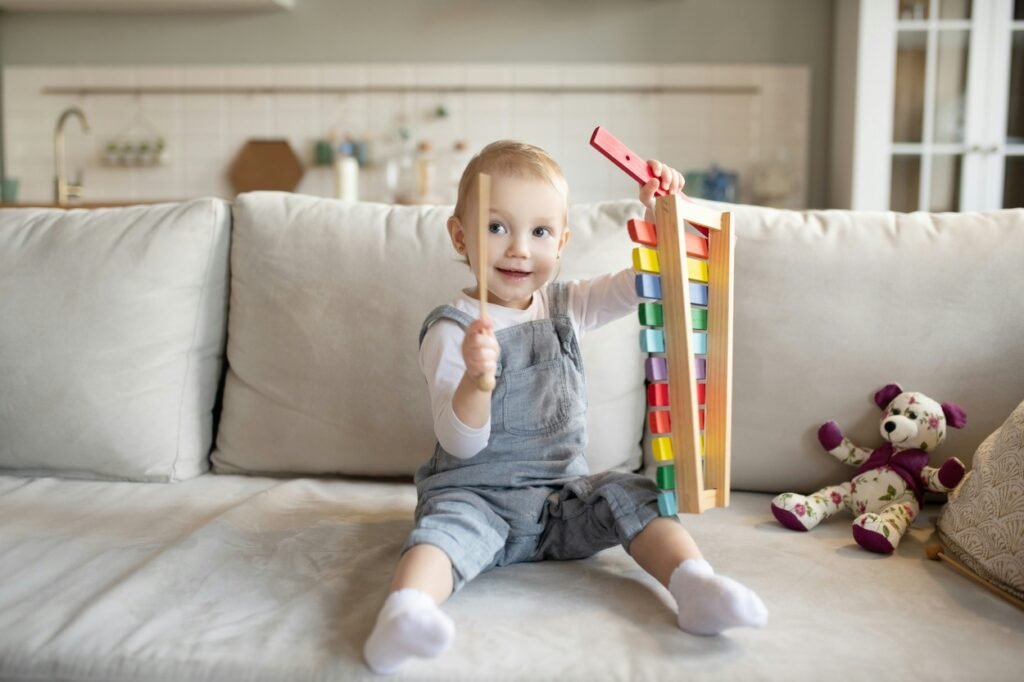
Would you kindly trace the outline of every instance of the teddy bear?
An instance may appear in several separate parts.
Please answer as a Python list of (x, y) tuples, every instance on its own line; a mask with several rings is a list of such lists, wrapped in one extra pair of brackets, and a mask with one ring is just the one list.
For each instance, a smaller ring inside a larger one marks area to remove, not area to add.
[(834, 421), (825, 422), (818, 431), (818, 438), (825, 450), (844, 463), (857, 468), (856, 475), (846, 483), (828, 486), (808, 496), (787, 492), (774, 497), (771, 506), (774, 516), (784, 526), (795, 531), (808, 531), (843, 508), (855, 516), (852, 529), (854, 539), (863, 549), (882, 554), (891, 554), (919, 512), (925, 491), (949, 492), (964, 478), (964, 464), (955, 457), (946, 459), (939, 468), (928, 466), (930, 453), (945, 440), (947, 426), (959, 429), (966, 425), (966, 414), (960, 406), (952, 403), (939, 403), (922, 393), (906, 392), (897, 384), (889, 384), (875, 393), (874, 401), (882, 411), (880, 433), (886, 444), (872, 450), (858, 446), (844, 436)]

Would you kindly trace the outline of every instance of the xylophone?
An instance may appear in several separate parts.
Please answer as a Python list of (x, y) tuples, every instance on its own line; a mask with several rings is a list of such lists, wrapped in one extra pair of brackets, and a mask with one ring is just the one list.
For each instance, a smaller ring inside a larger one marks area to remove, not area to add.
[[(632, 241), (639, 245), (632, 251), (637, 293), (644, 301), (639, 306), (641, 351), (648, 355), (645, 362), (652, 454), (658, 466), (656, 470), (660, 514), (700, 513), (710, 508), (728, 506), (730, 481), (732, 322), (733, 299), (731, 214), (694, 203), (681, 193), (669, 196), (658, 190), (653, 224), (633, 219), (626, 224)], [(591, 136), (592, 145), (641, 184), (654, 177), (648, 164), (600, 126)], [(687, 231), (687, 222), (696, 229)]]

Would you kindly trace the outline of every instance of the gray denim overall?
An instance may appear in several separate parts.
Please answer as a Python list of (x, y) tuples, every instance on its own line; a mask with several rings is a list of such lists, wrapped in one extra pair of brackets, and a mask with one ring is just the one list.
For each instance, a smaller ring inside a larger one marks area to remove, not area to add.
[[(591, 476), (584, 455), (587, 442), (585, 384), (581, 353), (567, 311), (568, 290), (562, 282), (549, 285), (550, 318), (512, 326), (495, 332), (501, 349), (491, 407), (491, 430), (487, 448), (467, 460), (454, 457), (437, 444), (432, 459), (416, 472), (418, 499), (415, 526), (402, 551), (418, 544), (433, 544), (446, 553), (452, 563), (455, 590), (488, 568), (528, 561), (583, 558), (619, 543), (627, 548), (633, 537), (658, 515), (656, 486), (649, 479), (635, 474), (608, 472)], [(442, 306), (434, 310), (422, 325), (420, 344), (431, 326), (444, 318), (466, 328), (474, 319), (452, 306)]]

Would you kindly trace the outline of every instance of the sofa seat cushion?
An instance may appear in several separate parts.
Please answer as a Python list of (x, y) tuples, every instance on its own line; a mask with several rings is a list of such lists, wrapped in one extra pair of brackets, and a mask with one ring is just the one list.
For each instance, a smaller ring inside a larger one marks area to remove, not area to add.
[(207, 470), (212, 437), (213, 409), (222, 368), (226, 321), (230, 209), (222, 199), (203, 199), (184, 203), (97, 210), (4, 209), (0, 218), (0, 471), (36, 475), (160, 481), (184, 480)]
[[(235, 200), (227, 374), (222, 417), (213, 458), (214, 470), (224, 473), (320, 474), (411, 476), (432, 454), (435, 442), (428, 391), (418, 364), (418, 334), (430, 310), (451, 300), (474, 281), (470, 271), (453, 250), (445, 226), (452, 207), (407, 207), (336, 201), (283, 193), (259, 192), (241, 195)], [(638, 468), (644, 418), (643, 364), (637, 343), (639, 321), (632, 314), (586, 336), (582, 345), (588, 385), (590, 447), (587, 454), (593, 471)], [(629, 267), (630, 246), (625, 221), (641, 212), (636, 201), (573, 208), (570, 217), (573, 238), (562, 262), (562, 279), (588, 277)]]
[[(318, 479), (277, 479), (209, 474), (172, 486), (0, 476), (0, 679), (123, 680), (371, 680), (359, 654), (388, 588), (400, 549), (411, 527), (416, 491), (408, 484)], [(847, 522), (827, 523), (808, 534), (794, 534), (778, 526), (769, 514), (770, 495), (735, 493), (732, 507), (682, 519), (716, 569), (753, 587), (763, 598), (772, 614), (766, 631), (736, 631), (719, 638), (693, 637), (676, 630), (669, 596), (618, 547), (586, 560), (517, 565), (483, 574), (444, 606), (459, 628), (452, 650), (440, 660), (409, 664), (408, 678), (429, 680), (542, 679), (634, 680), (875, 679), (883, 669), (887, 679), (1019, 679), (1024, 613), (924, 556), (931, 527), (914, 527), (892, 558), (870, 556), (853, 543)]]
[(981, 576), (1024, 600), (1024, 402), (1022, 402), (999, 428), (985, 440), (974, 455), (973, 466), (960, 486), (951, 494), (938, 523), (939, 535), (954, 556)]

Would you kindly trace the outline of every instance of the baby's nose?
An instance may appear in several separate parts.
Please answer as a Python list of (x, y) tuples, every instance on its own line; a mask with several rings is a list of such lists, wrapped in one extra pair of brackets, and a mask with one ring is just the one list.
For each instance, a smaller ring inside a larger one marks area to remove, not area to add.
[(518, 256), (525, 257), (529, 255), (529, 250), (526, 241), (517, 240), (513, 240), (509, 246), (507, 253), (511, 256)]

